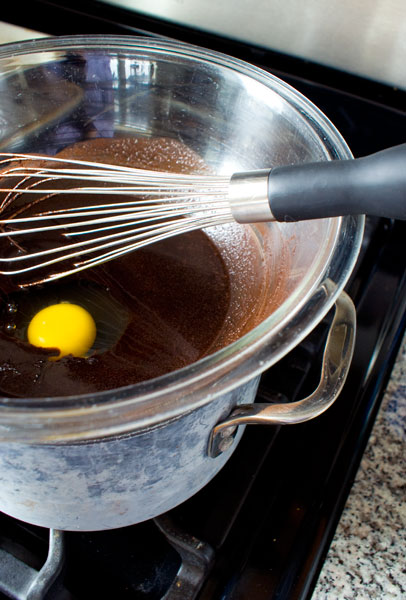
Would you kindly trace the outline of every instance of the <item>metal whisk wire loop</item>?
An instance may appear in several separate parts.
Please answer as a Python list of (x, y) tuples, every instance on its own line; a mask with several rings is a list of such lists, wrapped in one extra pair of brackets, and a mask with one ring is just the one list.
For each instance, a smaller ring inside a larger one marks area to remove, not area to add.
[[(0, 220), (0, 238), (6, 238), (11, 250), (0, 258), (0, 274), (10, 276), (35, 276), (28, 281), (21, 283), (21, 288), (57, 279), (119, 257), (138, 248), (190, 231), (234, 221), (228, 201), (229, 178), (210, 175), (166, 173), (71, 159), (24, 154), (3, 154), (0, 158), (1, 173), (0, 190), (2, 196)], [(40, 244), (47, 238), (48, 244)], [(85, 197), (91, 201), (85, 204)]]

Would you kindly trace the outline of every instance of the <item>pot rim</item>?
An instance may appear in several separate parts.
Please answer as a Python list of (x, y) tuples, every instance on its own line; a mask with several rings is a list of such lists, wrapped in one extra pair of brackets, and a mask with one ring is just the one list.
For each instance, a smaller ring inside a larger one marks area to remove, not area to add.
[[(189, 366), (155, 379), (112, 390), (77, 396), (65, 396), (49, 398), (0, 398), (0, 440), (18, 440), (28, 442), (50, 442), (86, 439), (144, 429), (180, 416), (243, 384), (261, 373), (279, 360), (306, 337), (330, 310), (353, 270), (359, 251), (363, 234), (364, 216), (330, 219), (335, 239), (329, 262), (321, 271), (315, 283), (299, 302), (297, 293), (293, 294), (265, 320), (238, 340)], [(285, 82), (256, 66), (223, 54), (176, 41), (127, 36), (91, 36), (67, 36), (32, 40), (4, 45), (0, 50), (0, 60), (9, 59), (11, 66), (19, 67), (19, 56), (68, 50), (132, 52), (136, 50), (187, 60), (210, 63), (239, 72), (273, 89), (305, 116), (317, 135), (330, 142), (332, 149), (327, 159), (352, 159), (351, 152), (341, 135), (325, 115), (309, 100)], [(238, 380), (232, 375), (237, 364), (239, 368)], [(345, 258), (341, 245), (346, 247)]]

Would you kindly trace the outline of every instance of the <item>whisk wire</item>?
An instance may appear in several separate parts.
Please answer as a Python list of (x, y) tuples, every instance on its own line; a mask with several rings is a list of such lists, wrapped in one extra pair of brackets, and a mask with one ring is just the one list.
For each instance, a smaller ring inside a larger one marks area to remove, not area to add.
[[(24, 287), (63, 277), (119, 257), (150, 244), (176, 235), (211, 226), (224, 224), (234, 221), (228, 198), (229, 177), (207, 175), (166, 173), (71, 159), (22, 154), (2, 154), (0, 165), (7, 165), (2, 173), (3, 183), (0, 192), (6, 194), (1, 207), (9, 214), (0, 220), (0, 238), (8, 238), (18, 249), (17, 255), (0, 257), (0, 263), (7, 263), (11, 267), (0, 271), (4, 276), (24, 275), (38, 271), (39, 279), (19, 284)], [(45, 201), (54, 201), (54, 196), (62, 196), (64, 203), (69, 195), (113, 196), (115, 201), (94, 203), (86, 205), (40, 209)], [(41, 250), (30, 249), (30, 235), (37, 239), (49, 233), (60, 235), (53, 246)], [(66, 266), (55, 272), (46, 270), (60, 263)], [(30, 194), (29, 202), (20, 205), (20, 198), (25, 194)], [(18, 200), (19, 204), (12, 213), (12, 204)], [(13, 239), (23, 239), (23, 247)], [(21, 264), (20, 268), (11, 268), (13, 264)], [(129, 197), (123, 201), (118, 198), (123, 195)], [(37, 161), (26, 166), (25, 161)], [(89, 186), (90, 181), (101, 185)], [(12, 185), (6, 186), (7, 178)]]
[[(48, 281), (58, 279), (83, 270), (92, 266), (96, 266), (124, 255), (137, 249), (182, 233), (213, 226), (213, 219), (208, 217), (197, 219), (187, 219), (175, 220), (169, 224), (159, 226), (151, 225), (141, 228), (137, 227), (132, 230), (121, 232), (122, 239), (113, 239), (121, 234), (110, 234), (97, 241), (109, 240), (103, 243), (86, 248), (86, 244), (93, 244), (94, 240), (83, 241), (63, 247), (57, 247), (36, 253), (31, 253), (28, 258), (32, 259), (59, 252), (64, 252), (63, 256), (59, 256), (48, 260), (41, 260), (41, 264), (36, 264), (16, 270), (0, 271), (4, 275), (21, 275), (42, 268), (51, 266), (80, 256), (120, 245), (119, 249), (109, 251), (88, 260), (74, 263), (74, 267), (63, 271), (51, 274), (33, 282), (26, 283), (21, 287), (27, 287)], [(229, 222), (229, 217), (218, 217), (214, 225), (221, 225)], [(73, 252), (67, 253), (68, 250), (74, 250)], [(123, 246), (124, 242), (128, 244)]]

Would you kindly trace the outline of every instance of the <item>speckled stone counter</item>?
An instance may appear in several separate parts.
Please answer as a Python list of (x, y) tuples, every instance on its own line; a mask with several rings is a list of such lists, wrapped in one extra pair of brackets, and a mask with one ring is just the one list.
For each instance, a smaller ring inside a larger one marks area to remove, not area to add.
[(401, 349), (362, 461), (316, 587), (311, 600), (402, 600), (406, 600), (406, 337)]

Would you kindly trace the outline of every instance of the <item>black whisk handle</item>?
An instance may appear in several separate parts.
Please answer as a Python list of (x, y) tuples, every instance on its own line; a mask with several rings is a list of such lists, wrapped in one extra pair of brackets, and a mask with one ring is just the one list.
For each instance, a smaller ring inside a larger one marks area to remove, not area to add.
[(364, 214), (397, 219), (406, 219), (406, 143), (365, 157), (352, 160), (338, 160), (288, 166), (271, 169), (268, 182), (268, 195), (270, 208), (277, 221), (295, 221), (355, 214)]

